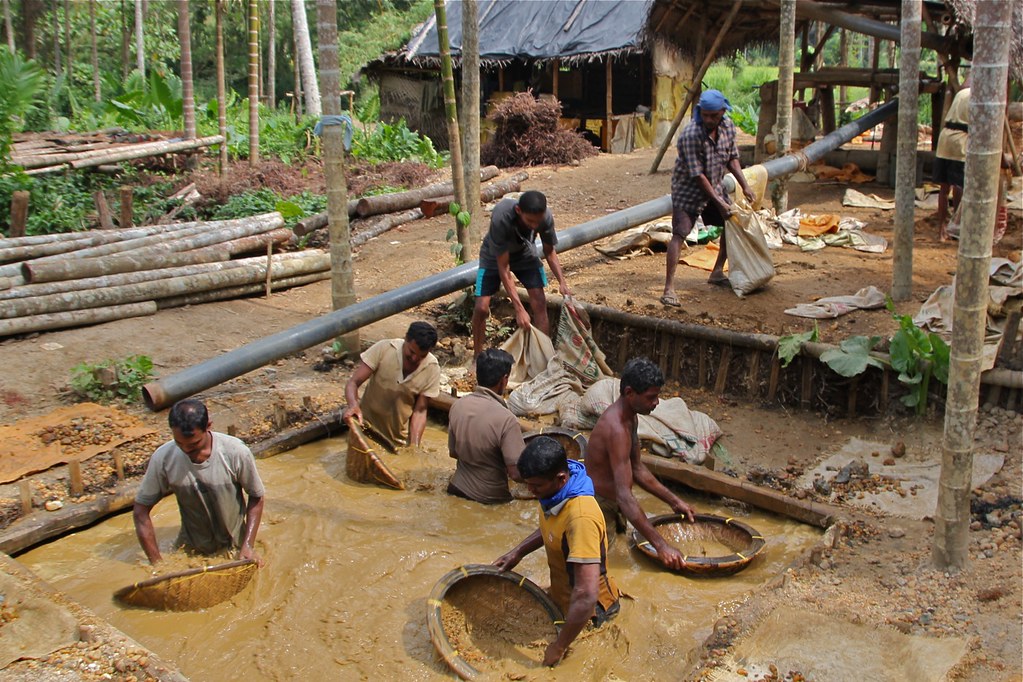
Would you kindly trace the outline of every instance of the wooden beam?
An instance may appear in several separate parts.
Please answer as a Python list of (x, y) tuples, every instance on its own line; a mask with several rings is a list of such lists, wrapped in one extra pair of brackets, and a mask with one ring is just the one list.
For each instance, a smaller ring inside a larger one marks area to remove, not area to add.
[(612, 60), (610, 56), (607, 56), (605, 62), (605, 81), (606, 85), (605, 114), (604, 126), (602, 132), (602, 145), (605, 152), (611, 152), (612, 128), (613, 80), (612, 76), (613, 70)]

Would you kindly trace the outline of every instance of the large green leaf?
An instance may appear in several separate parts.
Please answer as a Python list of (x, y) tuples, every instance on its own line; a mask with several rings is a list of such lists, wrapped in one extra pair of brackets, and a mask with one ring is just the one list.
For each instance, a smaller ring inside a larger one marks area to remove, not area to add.
[(870, 351), (880, 341), (879, 337), (854, 336), (842, 341), (839, 348), (826, 351), (820, 357), (834, 372), (846, 377), (852, 377), (863, 373), (868, 366), (881, 368), (885, 365), (878, 359), (871, 356)]
[(800, 353), (803, 343), (808, 342), (816, 342), (819, 338), (819, 330), (815, 320), (813, 329), (806, 332), (779, 337), (777, 351), (782, 367), (788, 367), (794, 358)]

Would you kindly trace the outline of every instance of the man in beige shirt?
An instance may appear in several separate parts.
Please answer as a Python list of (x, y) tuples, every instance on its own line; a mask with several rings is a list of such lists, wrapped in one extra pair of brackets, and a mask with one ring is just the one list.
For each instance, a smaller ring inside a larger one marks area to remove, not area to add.
[(961, 201), (964, 184), (964, 174), (969, 125), (969, 101), (971, 89), (967, 85), (956, 94), (944, 119), (944, 124), (939, 136), (935, 156), (933, 178), (939, 185), (938, 206), (939, 239), (946, 242), (951, 236), (948, 231), (949, 203), (948, 196), (950, 188), (952, 192), (952, 208), (956, 209)]
[(508, 479), (520, 480), (517, 470), (518, 459), (525, 445), (518, 421), (502, 397), (509, 379), (513, 358), (507, 351), (492, 348), (484, 351), (476, 358), (477, 387), (473, 393), (462, 397), (452, 407), (449, 415), (448, 444), (450, 456), (456, 460), (456, 470), (446, 491), (450, 494), (487, 504), (509, 502), (512, 498), (508, 485)]
[[(348, 405), (342, 416), (342, 420), (355, 419), (363, 426), (365, 418), (374, 432), (392, 446), (411, 444), (417, 447), (421, 442), (426, 423), (429, 398), (438, 396), (440, 374), (438, 361), (431, 351), (437, 341), (437, 331), (429, 323), (418, 321), (410, 325), (404, 339), (381, 340), (360, 355), (360, 362), (345, 388), (345, 394)], [(367, 385), (360, 400), (358, 393), (363, 384)]]

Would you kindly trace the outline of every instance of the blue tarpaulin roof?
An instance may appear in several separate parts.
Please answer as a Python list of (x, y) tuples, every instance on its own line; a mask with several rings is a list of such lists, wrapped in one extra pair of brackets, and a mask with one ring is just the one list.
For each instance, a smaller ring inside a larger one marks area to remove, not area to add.
[[(513, 59), (537, 60), (579, 57), (600, 53), (641, 50), (641, 34), (653, 0), (478, 0), (480, 58), (484, 61), (505, 61)], [(435, 18), (430, 18), (409, 42), (401, 56), (410, 61), (439, 59), (436, 23)], [(448, 34), (452, 56), (459, 56), (462, 42), (462, 1), (446, 0)]]

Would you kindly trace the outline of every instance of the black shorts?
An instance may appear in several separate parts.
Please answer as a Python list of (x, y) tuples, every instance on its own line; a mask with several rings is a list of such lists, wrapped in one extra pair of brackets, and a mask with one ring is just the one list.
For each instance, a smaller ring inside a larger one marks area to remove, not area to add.
[[(716, 204), (709, 201), (701, 213), (691, 213), (685, 209), (680, 207), (673, 207), (672, 226), (673, 234), (684, 240), (695, 225), (698, 214), (703, 220), (706, 226), (715, 226), (724, 227), (726, 218), (722, 216)], [(682, 235), (681, 222), (681, 216), (686, 214), (689, 218), (690, 229)]]
[[(527, 290), (544, 288), (547, 284), (547, 278), (542, 263), (523, 267), (511, 266), (511, 272)], [(478, 270), (475, 292), (475, 296), (479, 297), (483, 296), (488, 297), (493, 296), (501, 287), (500, 277), (497, 269), (489, 269), (481, 266)]]
[(965, 162), (935, 157), (933, 171), (933, 181), (938, 184), (944, 184), (956, 186), (961, 188), (964, 187), (964, 174)]

